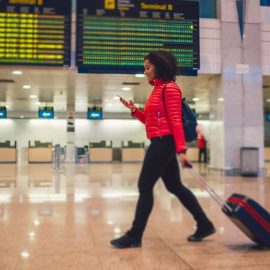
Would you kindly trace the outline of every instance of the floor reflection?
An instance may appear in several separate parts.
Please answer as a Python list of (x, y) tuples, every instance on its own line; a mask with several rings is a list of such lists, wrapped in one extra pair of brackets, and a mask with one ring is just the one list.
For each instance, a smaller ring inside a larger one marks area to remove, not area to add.
[[(181, 172), (183, 183), (193, 191), (207, 213), (214, 222), (217, 228), (217, 233), (206, 241), (195, 245), (187, 242), (186, 237), (195, 230), (194, 223), (191, 217), (175, 197), (168, 193), (161, 180), (157, 184), (154, 189), (155, 201), (154, 206), (145, 235), (142, 249), (121, 251), (112, 249), (108, 242), (114, 237), (122, 234), (128, 229), (133, 219), (136, 203), (138, 197), (137, 182), (141, 168), (141, 164), (114, 164), (61, 164), (59, 168), (55, 168), (52, 164), (40, 164), (0, 165), (0, 236), (3, 243), (0, 247), (0, 269), (28, 270), (45, 269), (74, 269), (78, 270), (87, 269), (194, 269), (198, 270), (217, 269), (270, 269), (270, 251), (261, 251), (256, 249), (249, 239), (236, 228), (221, 211), (219, 206), (215, 202), (203, 189), (187, 170)], [(204, 176), (209, 184), (224, 200), (234, 192), (247, 194), (270, 210), (270, 177), (260, 178), (225, 177), (218, 172), (209, 172), (206, 166), (195, 164), (195, 168)]]

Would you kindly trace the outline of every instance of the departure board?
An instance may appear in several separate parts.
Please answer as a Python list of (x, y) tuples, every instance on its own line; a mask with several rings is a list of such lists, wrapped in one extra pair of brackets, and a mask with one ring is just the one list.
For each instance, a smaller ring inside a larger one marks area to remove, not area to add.
[(71, 35), (71, 0), (0, 0), (0, 64), (17, 65), (29, 65), (70, 66)]
[(98, 73), (122, 73), (133, 74), (139, 72), (143, 72), (143, 62), (144, 58), (150, 51), (157, 50), (166, 50), (172, 52), (177, 58), (180, 69), (180, 74), (189, 71), (197, 71), (200, 66), (199, 43), (199, 2), (175, 0), (171, 1), (157, 0), (95, 0), (89, 1), (77, 0), (77, 38), (76, 61), (79, 72)]

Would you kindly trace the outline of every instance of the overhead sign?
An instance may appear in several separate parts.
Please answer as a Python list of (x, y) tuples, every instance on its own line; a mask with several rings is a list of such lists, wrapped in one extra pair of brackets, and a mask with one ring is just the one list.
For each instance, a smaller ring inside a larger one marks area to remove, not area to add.
[(270, 122), (270, 113), (266, 113), (265, 116), (265, 120), (268, 122)]
[(53, 110), (45, 109), (44, 110), (40, 109), (38, 112), (38, 117), (44, 119), (53, 119), (54, 117), (54, 112)]
[(0, 0), (0, 64), (19, 65), (35, 65), (66, 66), (70, 66), (71, 36), (71, 0)]
[(103, 119), (103, 115), (102, 111), (88, 111), (87, 114), (88, 119), (93, 120), (99, 120)]
[(0, 110), (0, 119), (4, 119), (7, 118), (7, 111), (5, 110)]
[(170, 1), (158, 0), (95, 0), (89, 1), (81, 0), (77, 0), (77, 41), (76, 60), (79, 72), (100, 73), (125, 73), (130, 74), (143, 72), (143, 64), (144, 58), (150, 51), (157, 50), (166, 50), (172, 52), (177, 58), (180, 68), (180, 72), (193, 71), (197, 71), (200, 66), (199, 43), (199, 3), (191, 1), (180, 1), (174, 0)]
[(270, 0), (260, 0), (260, 5), (263, 6), (270, 6)]

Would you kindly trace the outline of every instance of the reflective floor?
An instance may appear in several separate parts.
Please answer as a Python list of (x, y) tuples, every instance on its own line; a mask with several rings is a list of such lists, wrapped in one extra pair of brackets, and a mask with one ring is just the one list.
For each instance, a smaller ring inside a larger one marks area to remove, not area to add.
[[(118, 250), (111, 247), (109, 241), (127, 231), (133, 218), (137, 197), (137, 178), (140, 171), (141, 164), (99, 164), (61, 165), (60, 170), (52, 165), (21, 164), (23, 165), (0, 165), (0, 270), (61, 270), (70, 269), (74, 270), (105, 269), (138, 269), (142, 270), (157, 269), (199, 269), (248, 270), (253, 269), (270, 270), (270, 251), (259, 249), (228, 220), (221, 211), (219, 207), (190, 175), (188, 169), (182, 172), (183, 181), (195, 194), (214, 223), (219, 232), (200, 243), (188, 243), (185, 238), (194, 231), (194, 221), (179, 202), (165, 190), (161, 181), (155, 186), (155, 204), (143, 240), (143, 248)], [(244, 193), (255, 199), (270, 210), (270, 175), (263, 178), (224, 177), (217, 173), (208, 173), (207, 167), (196, 165), (197, 169), (206, 177), (208, 182), (218, 193), (222, 198), (226, 198), (233, 192)]]

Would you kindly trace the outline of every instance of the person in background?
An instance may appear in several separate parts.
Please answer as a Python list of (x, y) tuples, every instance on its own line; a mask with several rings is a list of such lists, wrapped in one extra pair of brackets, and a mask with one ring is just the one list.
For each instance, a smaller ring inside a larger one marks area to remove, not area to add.
[[(138, 183), (139, 195), (134, 219), (131, 228), (121, 237), (111, 241), (112, 245), (117, 248), (141, 247), (142, 237), (153, 206), (153, 188), (157, 181), (161, 177), (168, 191), (176, 196), (178, 199), (193, 216), (197, 224), (197, 229), (194, 234), (190, 235), (186, 240), (196, 242), (216, 232), (213, 224), (208, 218), (196, 198), (190, 190), (183, 185), (181, 181), (177, 156), (183, 168), (189, 164), (189, 160), (186, 153), (187, 149), (185, 141), (182, 119), (182, 93), (175, 81), (178, 70), (176, 58), (170, 53), (162, 50), (151, 52), (144, 58), (144, 73), (147, 77), (148, 81), (154, 88), (149, 97), (146, 103), (143, 111), (136, 107), (133, 101), (127, 101), (120, 97), (122, 104), (130, 110), (132, 115), (144, 124), (145, 124), (147, 136), (151, 142), (144, 159)], [(165, 95), (163, 100), (163, 90)]]
[(203, 162), (205, 163), (207, 163), (207, 142), (202, 132), (198, 132), (197, 143), (197, 144), (199, 151), (199, 163), (201, 163), (202, 161), (202, 154), (203, 156)]

